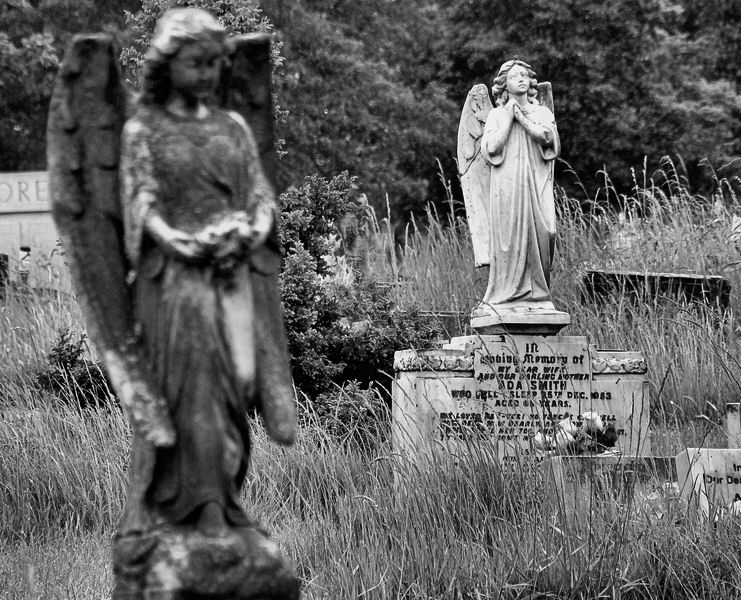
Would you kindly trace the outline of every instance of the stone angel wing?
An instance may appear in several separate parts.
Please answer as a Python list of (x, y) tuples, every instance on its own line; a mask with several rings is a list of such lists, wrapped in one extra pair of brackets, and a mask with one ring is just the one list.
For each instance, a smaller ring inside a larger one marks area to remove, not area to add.
[(554, 105), (552, 91), (552, 87), (550, 82), (542, 82), (538, 84), (538, 92), (537, 99), (540, 104), (546, 107), (554, 114)]
[(74, 38), (60, 67), (50, 105), (47, 133), (47, 154), (53, 217), (61, 240), (79, 302), (86, 317), (88, 332), (102, 359), (114, 388), (135, 430), (158, 447), (174, 444), (175, 434), (164, 399), (157, 391), (135, 339), (131, 292), (126, 282), (128, 265), (124, 251), (122, 213), (119, 197), (119, 173), (120, 137), (126, 114), (127, 93), (122, 83), (115, 47), (111, 38), (103, 34), (78, 36)]
[(487, 88), (484, 84), (477, 84), (469, 91), (462, 111), (459, 125), (457, 150), (458, 168), (468, 221), (473, 243), (475, 265), (478, 267), (488, 265), (490, 261), (489, 241), (490, 237), (489, 208), (490, 167), (481, 150), (481, 140), (488, 115), (493, 108)]
[[(252, 253), (250, 258), (255, 309), (257, 340), (257, 406), (269, 435), (277, 442), (289, 444), (294, 440), (296, 433), (296, 404), (291, 375), (288, 345), (281, 308), (278, 278), (281, 256), (276, 223), (267, 242)], [(256, 33), (233, 37), (229, 42), (230, 65), (223, 74), (220, 95), (223, 106), (240, 114), (249, 125), (255, 137), (264, 172), (275, 188), (276, 158), (274, 143), (274, 122), (272, 92), (271, 38), (269, 34)]]

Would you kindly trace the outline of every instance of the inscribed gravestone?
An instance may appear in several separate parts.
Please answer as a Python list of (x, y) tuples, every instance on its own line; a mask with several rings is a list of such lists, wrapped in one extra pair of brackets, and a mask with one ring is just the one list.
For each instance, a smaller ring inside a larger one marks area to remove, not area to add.
[(517, 58), (504, 62), (493, 82), (491, 99), (486, 85), (478, 84), (469, 93), (462, 112), (458, 135), (458, 164), (477, 266), (490, 265), (485, 297), (471, 315), (471, 325), (478, 335), (453, 339), (438, 350), (396, 352), (392, 436), (395, 451), (407, 456), (417, 456), (433, 442), (457, 453), (471, 447), (471, 440), (485, 441), (501, 458), (552, 451), (597, 451), (607, 448), (635, 456), (648, 455), (648, 396), (645, 361), (640, 353), (597, 349), (583, 337), (555, 336), (571, 320), (569, 315), (554, 308), (550, 290), (556, 223), (553, 190), (553, 162), (560, 150), (550, 84), (538, 84), (532, 67)]
[(724, 449), (688, 448), (676, 457), (677, 476), (682, 497), (686, 499), (693, 498), (700, 510), (707, 516), (718, 516), (728, 512), (738, 514), (741, 507), (741, 449)]
[(393, 441), (395, 449), (402, 454), (415, 455), (426, 440), (444, 444), (453, 452), (468, 446), (472, 438), (496, 442), (497, 455), (504, 457), (537, 452), (542, 449), (534, 438), (538, 433), (555, 438), (555, 425), (568, 417), (579, 424), (579, 416), (586, 412), (596, 412), (605, 425), (614, 425), (616, 437), (615, 451), (633, 455), (648, 455), (648, 397), (645, 362), (638, 353), (600, 351), (579, 336), (484, 336), (456, 337), (441, 350), (418, 353), (406, 351), (396, 352), (393, 413), (394, 417)]

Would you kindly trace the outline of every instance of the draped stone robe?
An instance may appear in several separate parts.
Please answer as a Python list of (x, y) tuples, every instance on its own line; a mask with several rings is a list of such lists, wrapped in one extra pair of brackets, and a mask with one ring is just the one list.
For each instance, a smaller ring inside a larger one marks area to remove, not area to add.
[(146, 215), (153, 210), (171, 227), (192, 234), (242, 211), (253, 217), (260, 211), (277, 212), (274, 195), (262, 171), (252, 133), (239, 116), (215, 108), (206, 119), (181, 118), (160, 107), (141, 107), (124, 127), (121, 168), (127, 251), (135, 273), (134, 312), (149, 363), (168, 405), (178, 435), (173, 448), (157, 448), (149, 476), (131, 496), (121, 531), (146, 530), (150, 519), (182, 524), (196, 518), (198, 509), (211, 502), (219, 504), (231, 525), (246, 525), (250, 522), (240, 506), (239, 495), (246, 471), (250, 445), (247, 414), (255, 395), (256, 343), (251, 277), (247, 260), (236, 260), (234, 268), (221, 269), (216, 265), (187, 262), (169, 254), (145, 230)]
[(488, 142), (506, 123), (507, 116), (504, 107), (496, 107), (488, 115), (482, 140), (482, 150), (491, 165), (489, 211), (491, 258), (488, 287), (481, 305), (491, 307), (525, 306), (553, 310), (549, 288), (551, 266), (554, 252), (556, 225), (553, 185), (553, 161), (560, 153), (560, 144), (553, 113), (544, 106), (531, 104), (525, 115), (528, 119), (549, 129), (552, 141), (548, 147), (544, 147), (534, 140), (517, 121), (513, 121), (507, 140), (499, 152), (495, 154), (487, 152)]

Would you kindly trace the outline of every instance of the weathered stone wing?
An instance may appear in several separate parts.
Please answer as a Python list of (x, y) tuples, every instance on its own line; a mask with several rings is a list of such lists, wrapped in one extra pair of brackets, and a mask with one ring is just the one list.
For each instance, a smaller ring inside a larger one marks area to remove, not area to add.
[(120, 139), (126, 111), (127, 95), (122, 83), (114, 43), (108, 35), (77, 35), (70, 45), (57, 77), (50, 107), (47, 134), (47, 152), (53, 215), (73, 280), (78, 300), (86, 317), (89, 336), (101, 356), (113, 386), (135, 430), (156, 446), (168, 446), (174, 444), (175, 434), (164, 400), (150, 381), (143, 354), (135, 339), (130, 289), (126, 282), (128, 267), (124, 252), (122, 214), (119, 196), (119, 173)]
[(489, 199), (490, 167), (481, 151), (481, 142), (487, 117), (493, 107), (486, 86), (478, 83), (469, 91), (462, 111), (458, 133), (458, 144), (457, 148), (458, 168), (464, 199), (469, 227), (472, 236), (475, 262), (476, 267), (488, 265), (490, 261), (490, 248)]
[[(257, 377), (258, 407), (269, 435), (277, 442), (289, 444), (295, 439), (297, 421), (295, 396), (292, 383), (288, 345), (281, 308), (278, 278), (281, 255), (277, 232), (275, 227), (265, 245), (255, 250), (250, 257), (254, 297), (257, 340)], [(276, 158), (274, 146), (274, 121), (272, 95), (272, 66), (270, 52), (270, 35), (257, 33), (238, 36), (230, 40), (230, 69), (224, 73), (221, 88), (221, 97), (224, 107), (239, 113), (249, 125), (255, 137), (264, 171), (275, 188)]]
[(555, 114), (551, 82), (542, 82), (538, 84), (538, 94), (537, 98), (539, 103), (544, 106), (548, 108), (551, 112)]

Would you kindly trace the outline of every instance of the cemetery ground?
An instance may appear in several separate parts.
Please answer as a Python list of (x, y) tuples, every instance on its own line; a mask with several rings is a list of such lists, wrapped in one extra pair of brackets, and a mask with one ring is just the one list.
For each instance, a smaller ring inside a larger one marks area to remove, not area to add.
[[(563, 510), (563, 499), (550, 494), (536, 471), (524, 467), (505, 474), (488, 459), (486, 445), (454, 460), (437, 453), (413, 464), (392, 455), (386, 418), (381, 428), (357, 424), (342, 436), (308, 409), (295, 447), (283, 449), (271, 444), (259, 427), (254, 427), (254, 452), (244, 496), (248, 511), (270, 532), (295, 563), (307, 599), (636, 598), (741, 598), (741, 519), (731, 516), (712, 522), (681, 502), (661, 477), (638, 482), (633, 494), (611, 497), (611, 492), (584, 486), (588, 509), (575, 514)], [(737, 246), (733, 215), (740, 209), (726, 182), (721, 180), (713, 197), (693, 197), (671, 171), (660, 189), (647, 181), (636, 187), (626, 219), (619, 219), (615, 210), (590, 210), (561, 196), (559, 240), (553, 284), (556, 306), (571, 313), (572, 323), (562, 334), (584, 335), (600, 347), (641, 349), (649, 365), (652, 455), (674, 456), (687, 447), (725, 447), (723, 407), (741, 397), (741, 326), (733, 315), (741, 313), (741, 246)], [(0, 402), (0, 594), (1, 598), (98, 599), (110, 594), (110, 539), (124, 503), (129, 428), (119, 411), (82, 411), (38, 392), (33, 378), (60, 329), (84, 330), (77, 305), (48, 299), (22, 301), (10, 295), (0, 309)], [(474, 269), (467, 227), (454, 217), (431, 214), (428, 225), (410, 227), (396, 256), (388, 252), (393, 235), (385, 223), (376, 224), (363, 268), (383, 280), (395, 283), (400, 303), (411, 298), (429, 310), (466, 312), (481, 296), (487, 274)], [(600, 305), (582, 302), (581, 275), (588, 269), (723, 274), (732, 284), (731, 310), (722, 315), (714, 309), (664, 302), (635, 303), (619, 295)]]

